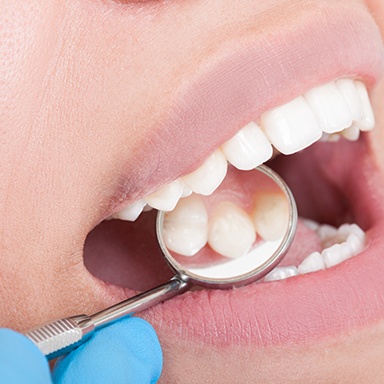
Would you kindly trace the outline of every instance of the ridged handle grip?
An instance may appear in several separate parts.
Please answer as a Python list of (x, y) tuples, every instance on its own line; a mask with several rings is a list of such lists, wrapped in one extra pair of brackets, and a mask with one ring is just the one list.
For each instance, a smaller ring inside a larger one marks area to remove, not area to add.
[(83, 342), (85, 338), (89, 338), (93, 332), (94, 326), (91, 318), (86, 315), (76, 316), (57, 320), (38, 328), (32, 330), (26, 333), (26, 336), (33, 341), (46, 356), (51, 359), (66, 353), (74, 349), (75, 347)]

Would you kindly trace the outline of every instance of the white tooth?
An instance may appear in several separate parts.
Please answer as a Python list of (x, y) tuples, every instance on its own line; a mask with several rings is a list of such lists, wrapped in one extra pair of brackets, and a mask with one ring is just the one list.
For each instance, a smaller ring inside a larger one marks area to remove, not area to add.
[(346, 242), (349, 246), (351, 249), (353, 253), (353, 256), (355, 256), (362, 252), (364, 249), (364, 243), (355, 233), (351, 233), (348, 237), (346, 241)]
[(340, 79), (336, 81), (336, 85), (340, 91), (344, 98), (347, 104), (352, 117), (352, 121), (360, 121), (363, 116), (363, 110), (362, 105), (355, 83), (352, 79)]
[(176, 180), (166, 185), (165, 185), (144, 199), (148, 205), (158, 210), (169, 211), (173, 210), (180, 198), (183, 192), (184, 186), (179, 180)]
[(144, 206), (147, 205), (145, 201), (141, 199), (130, 205), (118, 212), (112, 215), (112, 218), (119, 219), (127, 221), (135, 221), (143, 210)]
[(308, 104), (302, 96), (301, 96), (280, 107), (271, 110), (265, 113), (261, 117), (261, 124), (263, 130), (272, 144), (283, 154), (292, 154), (307, 147), (322, 137), (322, 132), (315, 116)]
[(342, 131), (341, 134), (343, 137), (350, 141), (357, 141), (359, 138), (360, 134), (360, 130), (356, 124), (354, 123), (352, 126)]
[(325, 247), (329, 245), (330, 242), (333, 242), (333, 239), (337, 234), (338, 229), (330, 225), (324, 224), (317, 229), (317, 233), (320, 239)]
[(255, 193), (254, 204), (252, 212), (252, 219), (257, 233), (266, 241), (274, 241), (280, 239), (286, 232), (289, 219), (289, 206), (286, 198), (282, 193), (264, 192)]
[(186, 197), (190, 196), (193, 192), (187, 185), (186, 186), (184, 182), (183, 181), (184, 189), (183, 187), (183, 192), (181, 196), (182, 197)]
[(265, 276), (264, 281), (270, 282), (271, 281), (283, 280), (291, 277), (299, 275), (298, 270), (295, 266), (290, 266), (288, 267), (278, 267), (271, 271), (270, 273)]
[(224, 144), (221, 148), (225, 157), (232, 165), (241, 170), (249, 170), (256, 167), (270, 159), (273, 153), (272, 146), (269, 141), (259, 127), (253, 121), (243, 128), (232, 138)]
[(346, 240), (351, 233), (355, 234), (363, 244), (365, 241), (366, 236), (363, 230), (356, 224), (343, 224), (338, 228), (337, 233), (338, 238), (340, 239), (339, 242), (343, 241), (347, 241)]
[(353, 253), (351, 248), (347, 243), (343, 243), (341, 244), (335, 244), (328, 248), (323, 250), (322, 254), (326, 267), (329, 268), (339, 264), (344, 261), (352, 257)]
[(227, 169), (227, 161), (225, 157), (221, 151), (217, 150), (206, 160), (204, 164), (195, 171), (183, 177), (183, 180), (187, 186), (191, 188), (193, 192), (204, 195), (208, 195), (212, 194), (215, 189), (219, 186), (226, 175)]
[(317, 117), (321, 128), (324, 132), (331, 133), (339, 132), (345, 128), (350, 127), (352, 123), (352, 117), (347, 104), (338, 88), (334, 82), (324, 85), (316, 87), (305, 93), (304, 97), (307, 101)]
[(196, 195), (191, 195), (191, 196), (181, 199), (174, 210), (166, 214), (164, 218), (163, 233), (165, 244), (170, 250), (186, 256), (194, 256), (200, 249), (204, 247), (207, 242), (208, 234), (208, 215), (204, 204), (201, 197)]
[(337, 133), (330, 134), (325, 132), (323, 132), (322, 136), (320, 140), (320, 141), (325, 142), (338, 142), (340, 140), (341, 136)]
[(356, 122), (358, 127), (363, 131), (368, 131), (373, 129), (375, 125), (375, 120), (371, 104), (367, 90), (364, 84), (360, 81), (355, 81), (356, 88), (359, 95), (362, 106), (363, 111), (363, 115), (362, 119)]
[(319, 229), (320, 225), (321, 224), (313, 220), (309, 219), (301, 219), (302, 222), (310, 229), (314, 231), (317, 231)]
[(232, 258), (239, 258), (247, 253), (256, 239), (256, 233), (251, 220), (247, 213), (231, 202), (222, 202), (216, 207), (212, 216), (209, 221), (209, 227), (208, 242), (212, 249), (224, 256)]
[(304, 274), (314, 272), (325, 269), (325, 264), (322, 255), (318, 252), (314, 252), (304, 259), (298, 267), (298, 270), (299, 274)]

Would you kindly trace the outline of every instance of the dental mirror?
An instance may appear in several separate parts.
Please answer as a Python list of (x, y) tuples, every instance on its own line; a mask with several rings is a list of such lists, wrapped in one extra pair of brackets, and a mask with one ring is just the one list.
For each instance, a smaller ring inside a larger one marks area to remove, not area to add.
[(296, 230), (297, 220), (297, 208), (292, 194), (285, 182), (274, 171), (263, 165), (247, 172), (230, 172), (216, 192), (209, 196), (192, 195), (181, 199), (177, 207), (171, 212), (158, 211), (156, 223), (156, 234), (163, 256), (175, 275), (170, 281), (99, 312), (91, 316), (80, 315), (58, 320), (25, 333), (50, 360), (71, 351), (88, 339), (98, 329), (126, 315), (139, 312), (186, 291), (195, 285), (207, 288), (222, 289), (237, 287), (252, 283), (260, 279), (272, 270), (282, 259), (291, 245)]

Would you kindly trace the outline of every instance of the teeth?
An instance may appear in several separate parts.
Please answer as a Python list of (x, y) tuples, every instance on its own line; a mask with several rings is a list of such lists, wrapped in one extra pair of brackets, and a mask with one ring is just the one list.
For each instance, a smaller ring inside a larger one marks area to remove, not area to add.
[(292, 277), (299, 275), (298, 270), (295, 266), (290, 266), (288, 267), (277, 267), (264, 277), (264, 281), (270, 282), (273, 281), (283, 280)]
[(201, 197), (196, 195), (192, 195), (189, 197), (182, 199), (173, 211), (166, 214), (164, 220), (163, 233), (165, 244), (170, 250), (186, 256), (191, 256), (196, 254), (200, 249), (204, 247), (207, 242), (208, 226), (208, 215), (204, 204)]
[(280, 193), (266, 192), (261, 192), (256, 195), (254, 199), (254, 205), (252, 215), (253, 222), (257, 232), (265, 241), (274, 241), (283, 237), (287, 228), (289, 217), (289, 208), (286, 197)]
[(355, 141), (359, 139), (360, 134), (360, 130), (357, 125), (356, 126), (355, 124), (350, 127), (342, 131), (341, 134), (343, 137), (350, 141)]
[[(324, 248), (322, 252), (314, 252), (305, 258), (297, 268), (298, 274), (305, 274), (314, 272), (335, 266), (357, 255), (363, 251), (365, 247), (365, 242), (366, 236), (360, 227), (355, 224), (344, 224), (337, 228), (327, 225), (317, 225), (309, 220), (309, 225), (316, 231), (322, 242)], [(275, 268), (264, 280), (269, 281), (291, 277), (286, 269), (282, 267), (283, 273), (279, 268)], [(288, 270), (294, 270), (295, 267), (288, 267)], [(273, 273), (277, 270), (276, 275)]]
[(184, 186), (182, 182), (178, 180), (176, 180), (164, 186), (144, 199), (148, 205), (158, 210), (169, 211), (173, 210), (182, 195), (184, 191)]
[(245, 211), (230, 202), (221, 202), (216, 208), (209, 222), (209, 229), (208, 242), (212, 249), (224, 256), (232, 258), (237, 258), (246, 254), (250, 249), (256, 238), (255, 229), (250, 218)]
[(307, 258), (303, 260), (301, 264), (299, 265), (298, 270), (299, 274), (304, 274), (313, 272), (325, 269), (325, 264), (321, 253), (317, 252), (313, 252), (315, 253), (310, 254)]
[(355, 83), (362, 107), (363, 111), (363, 116), (361, 120), (357, 122), (358, 127), (363, 131), (368, 131), (373, 129), (375, 125), (375, 120), (373, 112), (366, 87), (363, 83), (359, 81), (355, 81)]
[(353, 120), (355, 122), (362, 120), (363, 116), (363, 108), (358, 91), (356, 85), (354, 81), (350, 79), (340, 79), (336, 81), (336, 85), (340, 91), (343, 96), (345, 101), (347, 104)]
[[(319, 139), (323, 141), (337, 141), (342, 138), (353, 141), (358, 139), (361, 131), (371, 130), (374, 126), (374, 117), (368, 94), (365, 86), (362, 82), (349, 79), (339, 79), (333, 82), (314, 88), (303, 95), (286, 104), (266, 112), (260, 117), (260, 128), (255, 122), (250, 122), (205, 161), (203, 165), (195, 171), (163, 187), (144, 199), (148, 206), (165, 211), (172, 210), (179, 199), (188, 196), (193, 192), (204, 195), (210, 195), (221, 183), (227, 173), (227, 161), (242, 170), (249, 170), (268, 160), (272, 155), (273, 149), (272, 145), (283, 154), (292, 154), (307, 147)], [(144, 201), (140, 200), (111, 217), (126, 220), (135, 220), (142, 211)]]
[(350, 127), (352, 123), (352, 117), (348, 106), (336, 84), (332, 82), (322, 86), (316, 87), (306, 93), (304, 97), (312, 109), (314, 111), (319, 122), (322, 130), (327, 133), (333, 133), (341, 131), (346, 128)]
[(195, 171), (183, 177), (183, 180), (192, 191), (198, 194), (209, 195), (213, 193), (215, 189), (219, 186), (226, 175), (227, 169), (227, 163), (226, 159), (221, 151), (218, 150), (210, 156), (201, 167), (200, 167)]
[(221, 148), (226, 158), (232, 165), (241, 170), (249, 170), (254, 168), (265, 162), (271, 158), (273, 151), (271, 144), (262, 131), (254, 122), (251, 122), (237, 133), (234, 137), (224, 144)]
[(146, 202), (145, 201), (141, 199), (132, 204), (128, 206), (122, 210), (112, 215), (111, 218), (123, 220), (128, 221), (135, 221), (139, 216), (143, 210), (146, 204)]
[(291, 154), (301, 150), (309, 146), (313, 143), (321, 138), (322, 132), (314, 114), (304, 98), (300, 96), (289, 103), (265, 113), (261, 117), (261, 125), (263, 130), (273, 145), (283, 154)]

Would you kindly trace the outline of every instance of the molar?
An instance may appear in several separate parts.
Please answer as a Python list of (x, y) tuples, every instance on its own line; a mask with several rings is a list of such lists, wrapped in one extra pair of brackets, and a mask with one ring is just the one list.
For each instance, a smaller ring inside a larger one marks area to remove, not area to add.
[(224, 201), (217, 206), (209, 222), (208, 244), (218, 253), (226, 257), (235, 258), (241, 257), (247, 253), (256, 239), (256, 233), (250, 217), (246, 212), (231, 202)]
[(194, 256), (200, 249), (204, 247), (208, 239), (208, 215), (204, 204), (201, 197), (194, 194), (181, 200), (174, 210), (166, 214), (164, 218), (163, 235), (166, 246), (171, 250), (185, 256)]
[(260, 165), (268, 160), (272, 157), (273, 151), (271, 144), (265, 135), (255, 122), (251, 122), (235, 134), (235, 136), (225, 143), (221, 148), (227, 160), (238, 169), (243, 170), (250, 170)]
[(258, 234), (266, 241), (274, 241), (283, 237), (287, 229), (289, 217), (289, 208), (286, 197), (281, 193), (268, 192), (259, 192), (255, 194), (252, 215), (252, 220)]

